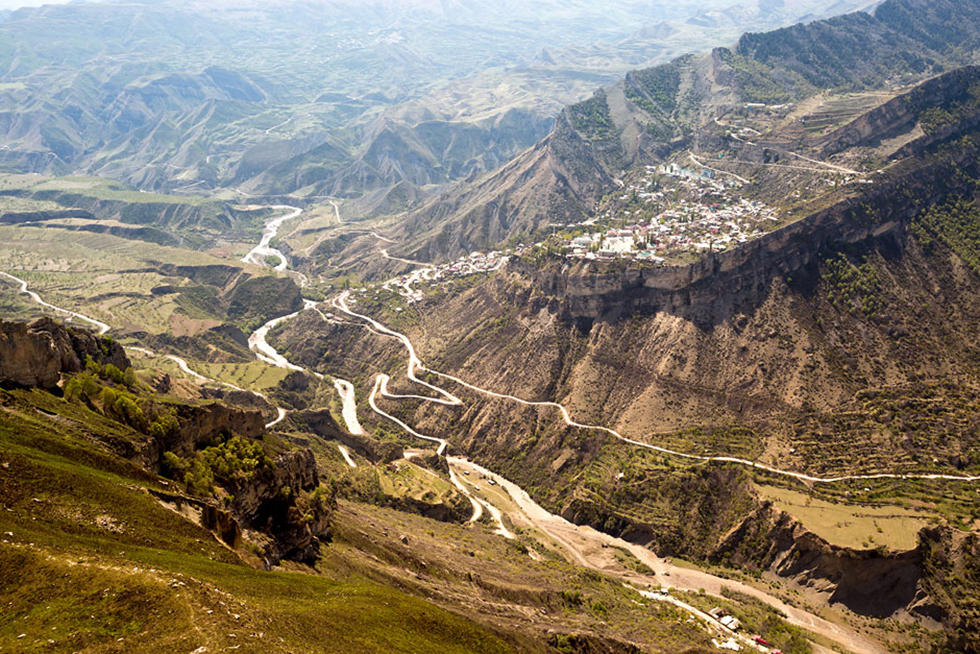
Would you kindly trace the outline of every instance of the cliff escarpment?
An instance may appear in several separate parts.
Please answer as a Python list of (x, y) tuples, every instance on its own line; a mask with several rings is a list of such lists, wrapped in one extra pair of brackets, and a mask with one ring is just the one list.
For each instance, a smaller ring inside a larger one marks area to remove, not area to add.
[(952, 131), (940, 145), (931, 139), (896, 172), (876, 178), (867, 190), (726, 252), (707, 253), (695, 263), (680, 266), (623, 268), (618, 264), (580, 263), (567, 270), (536, 271), (519, 261), (512, 264), (519, 272), (530, 276), (545, 295), (559, 298), (565, 317), (575, 320), (590, 320), (641, 313), (674, 312), (686, 308), (687, 315), (695, 314), (708, 324), (731, 312), (733, 306), (759, 304), (773, 278), (786, 277), (816, 261), (820, 254), (874, 241), (887, 241), (902, 247), (910, 221), (947, 196), (975, 196), (975, 180), (980, 178), (973, 141), (949, 141), (960, 134)]
[(942, 619), (944, 611), (928, 597), (924, 588), (926, 572), (925, 562), (927, 542), (935, 539), (935, 534), (926, 530), (920, 536), (920, 547), (905, 551), (859, 550), (833, 545), (809, 530), (792, 516), (764, 503), (731, 531), (709, 554), (709, 560), (759, 571), (765, 570), (798, 583), (806, 592), (821, 595), (831, 604), (840, 603), (858, 614), (887, 617), (901, 611), (914, 612), (920, 616), (937, 620)]

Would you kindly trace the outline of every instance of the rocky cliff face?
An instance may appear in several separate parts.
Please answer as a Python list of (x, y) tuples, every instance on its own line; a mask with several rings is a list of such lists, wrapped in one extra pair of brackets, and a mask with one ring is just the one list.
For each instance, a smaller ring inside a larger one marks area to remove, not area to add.
[(249, 411), (231, 407), (219, 402), (197, 405), (181, 404), (176, 407), (179, 430), (157, 441), (160, 457), (165, 451), (170, 451), (181, 457), (191, 456), (196, 450), (211, 444), (222, 434), (231, 433), (250, 439), (260, 437), (264, 432), (265, 421), (260, 411)]
[(315, 497), (307, 493), (320, 485), (314, 458), (310, 449), (286, 452), (276, 458), (274, 468), (250, 479), (237, 482), (227, 489), (234, 493), (231, 504), (219, 507), (214, 500), (192, 497), (177, 492), (149, 491), (163, 504), (175, 512), (213, 532), (218, 539), (233, 549), (239, 549), (246, 539), (263, 550), (262, 557), (267, 567), (278, 564), (284, 559), (312, 562), (318, 558), (320, 543), (330, 540), (333, 500), (331, 496)]
[(923, 546), (909, 551), (889, 552), (874, 550), (857, 550), (835, 546), (808, 530), (790, 515), (775, 509), (768, 502), (750, 515), (728, 534), (709, 556), (710, 560), (732, 564), (758, 570), (768, 570), (782, 577), (789, 578), (811, 591), (824, 595), (830, 604), (841, 603), (858, 614), (888, 617), (900, 611), (910, 611), (929, 618), (942, 619), (943, 610), (930, 601), (922, 587), (925, 572)]
[(82, 372), (87, 356), (101, 364), (112, 364), (123, 371), (131, 365), (121, 346), (88, 330), (63, 324), (51, 318), (45, 317), (28, 323), (0, 321), (0, 384), (6, 384), (51, 389), (58, 385), (61, 373)]
[(304, 491), (312, 491), (320, 485), (314, 456), (311, 450), (295, 450), (278, 455), (272, 472), (265, 472), (247, 481), (236, 483), (232, 489), (234, 498), (228, 510), (251, 534), (250, 540), (263, 544), (267, 563), (274, 564), (286, 558), (311, 562), (319, 556), (318, 549), (320, 543), (330, 539), (330, 513), (328, 502), (317, 500), (301, 502), (300, 497)]

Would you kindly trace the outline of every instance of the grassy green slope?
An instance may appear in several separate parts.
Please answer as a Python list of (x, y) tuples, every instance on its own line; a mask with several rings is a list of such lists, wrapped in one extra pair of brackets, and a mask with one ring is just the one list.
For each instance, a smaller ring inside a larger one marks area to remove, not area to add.
[(204, 530), (162, 507), (142, 489), (157, 486), (157, 481), (133, 465), (91, 443), (93, 433), (127, 439), (126, 431), (46, 393), (0, 392), (0, 535), (0, 651), (116, 651), (139, 652), (213, 650), (240, 645), (242, 651), (285, 652), (423, 652), (508, 651), (506, 643), (465, 619), (426, 602), (370, 582), (349, 579), (341, 583), (325, 577), (295, 572), (268, 573), (251, 569)]

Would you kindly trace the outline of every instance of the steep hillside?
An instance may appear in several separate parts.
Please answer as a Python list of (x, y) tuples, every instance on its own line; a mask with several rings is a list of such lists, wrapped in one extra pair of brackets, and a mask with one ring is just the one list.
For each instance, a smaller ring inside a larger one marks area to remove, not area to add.
[[(341, 572), (323, 576), (286, 570), (275, 574), (255, 569), (255, 551), (229, 549), (236, 542), (225, 512), (179, 494), (157, 477), (93, 443), (92, 438), (117, 433), (123, 439), (131, 433), (53, 397), (27, 391), (0, 391), (5, 416), (0, 427), (0, 482), (5, 490), (3, 502), (0, 592), (6, 608), (0, 624), (0, 644), (7, 650), (83, 651), (122, 647), (135, 652), (231, 647), (254, 651), (514, 651), (499, 636), (428, 602), (364, 579), (345, 579)], [(224, 534), (225, 543), (213, 536), (209, 528)]]
[[(0, 381), (0, 482), (5, 490), (1, 502), (0, 592), (6, 609), (0, 624), (0, 646), (14, 650), (83, 651), (122, 647), (139, 652), (224, 646), (252, 651), (315, 652), (544, 652), (571, 646), (613, 653), (703, 651), (710, 638), (700, 625), (679, 623), (677, 610), (663, 603), (639, 603), (637, 591), (621, 582), (626, 567), (587, 571), (567, 563), (527, 532), (518, 541), (505, 539), (480, 523), (443, 522), (358, 501), (335, 500), (371, 476), (403, 484), (408, 470), (417, 467), (398, 456), (374, 467), (359, 457), (354, 469), (328, 455), (328, 442), (287, 422), (272, 433), (258, 414), (211, 402), (187, 402), (153, 391), (142, 379), (159, 380), (159, 371), (133, 369), (118, 344), (44, 318), (32, 324), (2, 323), (0, 341), (31, 360), (26, 366), (5, 366)], [(423, 487), (443, 483), (444, 463), (421, 462)], [(48, 390), (36, 389), (24, 370), (43, 370), (61, 379)], [(322, 427), (331, 421), (328, 412), (317, 421)], [(5, 349), (2, 361), (14, 363)]]

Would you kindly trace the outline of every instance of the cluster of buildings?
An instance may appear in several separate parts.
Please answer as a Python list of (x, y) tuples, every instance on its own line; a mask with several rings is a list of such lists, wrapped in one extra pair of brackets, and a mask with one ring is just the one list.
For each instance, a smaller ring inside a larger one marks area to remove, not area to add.
[[(570, 235), (563, 244), (567, 257), (591, 259), (623, 258), (662, 264), (670, 257), (686, 252), (699, 253), (724, 251), (761, 235), (766, 231), (766, 223), (778, 221), (775, 211), (759, 202), (738, 195), (738, 185), (732, 182), (720, 183), (711, 170), (692, 171), (670, 163), (657, 169), (648, 167), (648, 177), (625, 188), (621, 197), (624, 207), (616, 210), (608, 210), (597, 218), (581, 224), (563, 226)], [(671, 179), (676, 188), (663, 190), (654, 189), (653, 172)], [(595, 228), (620, 223), (620, 227)]]
[(716, 620), (723, 626), (733, 632), (737, 632), (740, 629), (741, 625), (739, 620), (720, 607), (715, 607), (709, 611), (709, 615)]
[(424, 297), (422, 292), (415, 286), (421, 283), (431, 286), (453, 278), (458, 278), (480, 273), (492, 272), (502, 267), (508, 261), (508, 256), (498, 251), (493, 251), (488, 253), (474, 252), (448, 264), (418, 268), (406, 274), (389, 280), (383, 285), (383, 289), (403, 295), (410, 304), (419, 301)]

